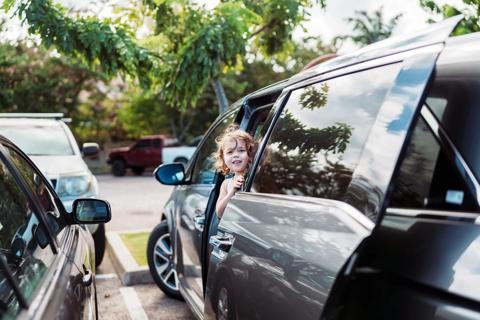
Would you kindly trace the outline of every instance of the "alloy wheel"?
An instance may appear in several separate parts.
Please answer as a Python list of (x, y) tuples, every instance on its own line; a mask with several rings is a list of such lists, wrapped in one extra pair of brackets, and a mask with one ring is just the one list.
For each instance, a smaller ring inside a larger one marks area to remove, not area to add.
[(155, 244), (154, 255), (155, 267), (156, 271), (164, 285), (173, 290), (178, 290), (178, 278), (173, 257), (173, 252), (172, 248), (169, 234), (164, 234), (159, 238)]

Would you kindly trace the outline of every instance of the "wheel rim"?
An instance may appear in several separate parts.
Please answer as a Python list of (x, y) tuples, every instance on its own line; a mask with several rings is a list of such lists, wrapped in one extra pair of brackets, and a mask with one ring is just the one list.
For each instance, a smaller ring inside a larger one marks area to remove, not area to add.
[(178, 291), (178, 279), (176, 270), (175, 265), (173, 259), (173, 252), (170, 239), (170, 235), (168, 233), (163, 235), (159, 238), (155, 244), (154, 251), (154, 262), (156, 271), (160, 279), (164, 285), (173, 290)]
[(220, 320), (228, 320), (228, 311), (229, 313), (228, 306), (228, 293), (226, 288), (222, 287), (219, 292), (218, 296), (217, 307), (217, 319)]

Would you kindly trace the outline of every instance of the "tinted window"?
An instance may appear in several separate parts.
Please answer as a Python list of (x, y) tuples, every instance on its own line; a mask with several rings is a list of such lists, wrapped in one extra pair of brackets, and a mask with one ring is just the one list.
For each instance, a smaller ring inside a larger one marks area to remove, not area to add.
[(365, 142), (386, 94), (399, 70), (399, 64), (365, 71), (333, 79), (293, 91), (275, 127), (269, 140), (267, 157), (253, 181), (253, 190), (258, 192), (288, 194), (338, 199), (343, 196), (350, 182), (354, 169), (358, 162)]
[(135, 144), (135, 148), (146, 148), (150, 147), (150, 140), (140, 140)]
[(192, 182), (196, 184), (212, 184), (216, 170), (215, 167), (215, 159), (214, 155), (217, 149), (217, 145), (215, 140), (218, 136), (222, 135), (225, 130), (229, 125), (233, 123), (236, 115), (236, 112), (231, 113), (218, 124), (210, 133), (203, 144), (198, 152), (194, 166), (192, 178)]
[(12, 141), (23, 150), (26, 154), (38, 156), (41, 155), (47, 155), (51, 156), (56, 155), (73, 155), (74, 153), (65, 129), (60, 124), (56, 123), (55, 124), (45, 125), (8, 125), (2, 124), (0, 127), (0, 133)]
[(6, 147), (11, 159), (14, 163), (17, 169), (23, 177), (28, 185), (38, 198), (43, 210), (46, 214), (47, 220), (52, 231), (54, 231), (57, 235), (62, 231), (66, 224), (63, 216), (55, 203), (55, 200), (46, 183), (36, 171), (26, 160), (26, 159), (13, 149)]
[[(426, 103), (438, 119), (451, 140), (460, 152), (478, 179), (480, 179), (480, 146), (478, 143), (478, 125), (480, 122), (480, 109), (478, 105), (480, 101), (480, 74), (477, 64), (470, 65), (470, 57), (463, 56), (469, 63), (463, 65), (456, 60), (451, 61), (451, 64), (444, 66), (440, 66), (433, 84), (429, 91)], [(461, 52), (462, 55), (466, 53)]]
[(427, 126), (423, 119), (419, 119), (412, 136), (411, 142), (406, 151), (406, 156), (401, 165), (398, 177), (395, 181), (390, 207), (409, 208), (425, 208), (443, 210), (468, 211), (478, 211), (478, 207), (464, 181), (456, 168), (446, 156), (432, 133)]
[[(31, 300), (33, 293), (39, 285), (48, 267), (53, 261), (54, 255), (49, 245), (44, 226), (39, 221), (33, 205), (19, 187), (10, 171), (5, 167), (3, 163), (0, 163), (0, 246), (1, 254), (5, 257), (24, 296), (29, 300)], [(14, 298), (13, 293), (9, 293), (9, 286), (5, 280), (5, 275), (3, 271), (0, 275), (0, 290), (1, 300)], [(8, 307), (14, 310), (18, 309), (18, 304), (14, 301), (1, 301), (8, 304)]]
[(160, 139), (156, 139), (154, 140), (153, 141), (153, 147), (156, 148), (161, 148), (161, 141)]

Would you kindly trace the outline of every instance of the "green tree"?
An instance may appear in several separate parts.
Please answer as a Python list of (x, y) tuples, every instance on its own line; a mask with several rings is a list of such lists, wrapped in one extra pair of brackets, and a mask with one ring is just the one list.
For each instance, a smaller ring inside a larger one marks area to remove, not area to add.
[(136, 44), (132, 39), (133, 32), (129, 31), (126, 25), (113, 25), (112, 20), (101, 21), (94, 17), (82, 17), (78, 16), (74, 19), (67, 15), (66, 10), (58, 4), (54, 4), (51, 0), (3, 0), (2, 9), (8, 12), (13, 10), (28, 26), (28, 32), (40, 36), (45, 47), (49, 48), (53, 46), (60, 53), (70, 57), (80, 59), (92, 67), (99, 67), (107, 76), (113, 76), (119, 73), (137, 77), (141, 84), (146, 87), (150, 84), (152, 75), (151, 70), (155, 68), (158, 59), (145, 49)]
[[(216, 97), (212, 87), (208, 85), (199, 99), (195, 108), (174, 108), (163, 99), (161, 94), (152, 90), (146, 91), (133, 88), (125, 96), (130, 98), (125, 101), (123, 106), (118, 112), (118, 119), (129, 136), (136, 137), (143, 135), (157, 133), (164, 133), (174, 136), (183, 143), (193, 137), (202, 134), (215, 119), (218, 115), (217, 110), (213, 107), (216, 103)], [(222, 78), (222, 82), (225, 88), (226, 95), (233, 101), (240, 99), (247, 93), (252, 92), (269, 84), (283, 80), (300, 71), (306, 63), (324, 53), (331, 52), (332, 48), (325, 46), (319, 38), (309, 38), (295, 44), (296, 51), (285, 60), (265, 59), (243, 59), (241, 70), (233, 69), (225, 73)]]
[(432, 15), (427, 21), (431, 23), (438, 21), (438, 16), (442, 20), (456, 15), (463, 14), (465, 17), (458, 25), (453, 32), (454, 35), (460, 35), (480, 31), (480, 0), (463, 0), (464, 6), (459, 8), (448, 4), (439, 5), (434, 0), (420, 0), (420, 6)]
[(335, 37), (334, 43), (342, 42), (346, 40), (350, 40), (354, 43), (363, 46), (385, 39), (390, 37), (393, 31), (403, 14), (398, 14), (393, 17), (387, 22), (384, 22), (383, 7), (380, 7), (379, 9), (370, 14), (365, 11), (355, 11), (355, 16), (347, 18), (346, 20), (349, 24), (353, 24), (353, 35), (343, 35)]
[[(46, 46), (55, 46), (60, 53), (84, 59), (90, 66), (101, 66), (106, 75), (113, 75), (119, 72), (129, 75), (135, 75), (144, 86), (148, 86), (154, 77), (157, 81), (157, 85), (165, 99), (170, 105), (186, 107), (193, 106), (210, 82), (214, 88), (222, 110), (228, 103), (219, 79), (222, 74), (230, 69), (237, 67), (249, 48), (260, 51), (265, 55), (271, 55), (287, 49), (291, 41), (291, 35), (294, 28), (308, 17), (306, 9), (314, 3), (308, 0), (266, 0), (261, 2), (249, 0), (222, 2), (210, 11), (187, 0), (166, 0), (162, 1), (144, 0), (147, 9), (141, 11), (155, 16), (158, 43), (155, 50), (147, 50), (132, 40), (133, 33), (126, 23), (114, 26), (112, 20), (100, 21), (94, 17), (78, 17), (74, 19), (67, 15), (64, 9), (48, 0), (22, 0), (17, 4), (12, 0), (6, 0), (2, 7), (7, 10), (14, 10), (28, 24), (30, 33), (38, 34)], [(326, 0), (316, 0), (323, 8)]]
[(63, 58), (56, 57), (52, 52), (39, 48), (31, 48), (21, 43), (17, 45), (0, 44), (0, 88), (0, 111), (5, 112), (62, 112), (69, 116), (74, 116), (80, 103), (79, 95), (82, 90), (96, 90), (95, 83), (104, 79), (102, 73), (94, 72), (80, 63), (76, 63)]

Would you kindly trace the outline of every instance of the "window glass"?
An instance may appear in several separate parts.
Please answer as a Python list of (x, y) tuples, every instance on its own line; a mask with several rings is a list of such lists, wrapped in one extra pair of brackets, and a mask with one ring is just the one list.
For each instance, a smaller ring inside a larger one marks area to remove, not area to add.
[(57, 234), (57, 237), (61, 238), (61, 234), (66, 224), (65, 218), (63, 216), (55, 203), (54, 197), (47, 185), (40, 175), (20, 154), (13, 149), (6, 147), (11, 159), (14, 163), (17, 169), (23, 177), (30, 188), (35, 194), (39, 200), (41, 206), (46, 214), (46, 218), (51, 230)]
[(252, 190), (258, 192), (308, 196), (338, 199), (343, 196), (350, 182), (354, 170), (359, 160), (365, 142), (386, 94), (399, 70), (399, 63), (336, 78), (293, 91), (281, 115), (276, 123), (268, 144), (264, 161), (255, 177)]
[(43, 156), (47, 155), (51, 156), (58, 155), (73, 155), (74, 153), (66, 131), (59, 123), (50, 124), (48, 125), (43, 125), (39, 124), (33, 125), (23, 125), (19, 124), (9, 125), (2, 124), (0, 127), (0, 133), (12, 141), (23, 150), (26, 154), (34, 156)]
[(478, 142), (478, 125), (480, 122), (480, 108), (477, 107), (480, 100), (480, 85), (478, 64), (471, 65), (470, 61), (464, 65), (455, 63), (449, 67), (443, 66), (437, 72), (433, 83), (428, 93), (426, 104), (435, 115), (452, 142), (461, 154), (478, 180), (480, 180), (480, 146)]
[[(50, 248), (44, 227), (39, 221), (32, 205), (25, 194), (21, 190), (10, 172), (3, 163), (0, 163), (0, 253), (6, 260), (9, 266), (12, 271), (21, 291), (27, 300), (31, 300), (33, 293), (38, 286), (48, 267), (53, 261), (54, 255)], [(18, 304), (14, 301), (4, 301), (4, 299), (16, 299), (12, 291), (11, 295), (8, 291), (10, 287), (6, 281), (3, 269), (0, 275), (0, 294), (1, 302), (8, 304), (8, 308), (18, 309)]]
[(161, 143), (160, 139), (156, 139), (154, 140), (153, 141), (153, 147), (156, 148), (161, 148)]
[(408, 208), (424, 208), (440, 210), (469, 211), (478, 211), (478, 207), (475, 201), (457, 169), (446, 156), (432, 133), (427, 126), (423, 119), (420, 118), (413, 132), (411, 141), (406, 152), (406, 156), (401, 165), (398, 176), (395, 182), (394, 189), (389, 207)]
[(213, 182), (216, 170), (215, 167), (215, 153), (217, 149), (216, 138), (224, 133), (225, 129), (233, 122), (237, 113), (232, 111), (227, 117), (222, 120), (206, 139), (198, 153), (195, 163), (192, 176), (192, 183), (199, 184), (212, 184)]
[(135, 148), (148, 148), (150, 145), (150, 140), (142, 140), (138, 141), (135, 145)]

